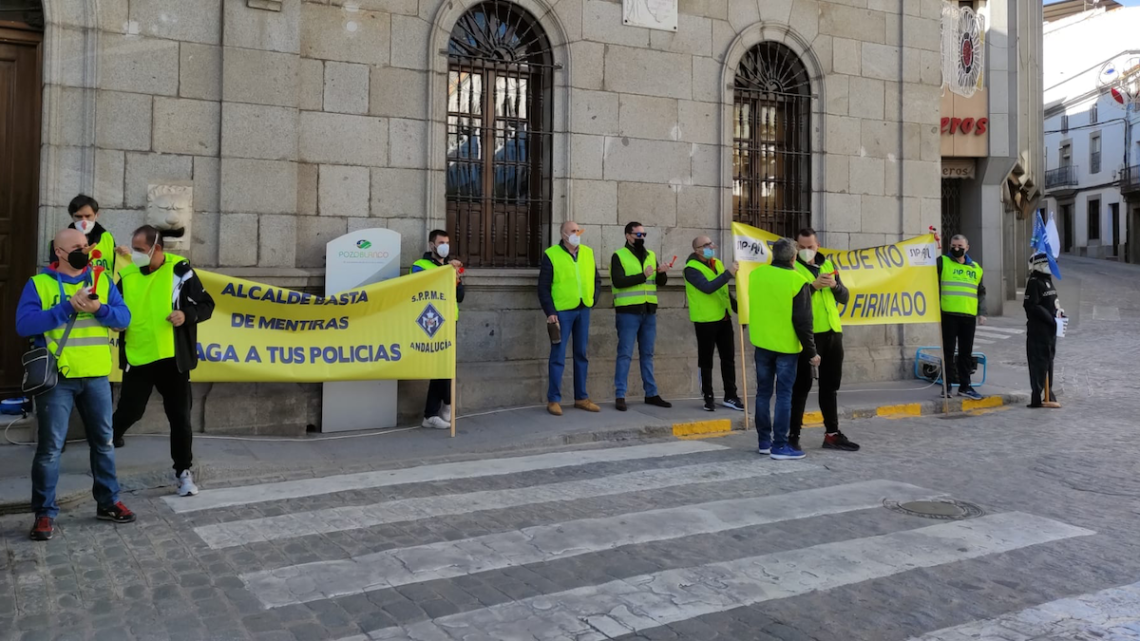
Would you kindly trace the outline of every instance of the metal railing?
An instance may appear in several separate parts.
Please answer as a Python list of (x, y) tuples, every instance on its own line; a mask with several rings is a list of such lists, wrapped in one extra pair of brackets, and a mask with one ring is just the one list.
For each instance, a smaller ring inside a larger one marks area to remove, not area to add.
[(1047, 170), (1045, 177), (1045, 185), (1046, 189), (1055, 189), (1070, 186), (1075, 187), (1078, 183), (1077, 179), (1078, 173), (1078, 167), (1074, 165), (1070, 165)]
[(1123, 194), (1130, 194), (1140, 192), (1140, 165), (1134, 165), (1129, 167), (1125, 167), (1120, 176), (1120, 189)]

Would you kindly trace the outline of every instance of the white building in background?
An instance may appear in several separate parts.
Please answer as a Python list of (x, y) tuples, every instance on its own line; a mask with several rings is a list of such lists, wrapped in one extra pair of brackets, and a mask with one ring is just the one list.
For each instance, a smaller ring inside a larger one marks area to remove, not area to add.
[(1044, 87), (1046, 160), (1045, 206), (1056, 214), (1063, 251), (1083, 256), (1138, 262), (1140, 258), (1135, 235), (1140, 228), (1140, 42), (1140, 8), (1125, 8), (1112, 1), (1096, 3), (1095, 8), (1083, 0), (1070, 0), (1045, 7), (1045, 18), (1057, 17), (1044, 25)]

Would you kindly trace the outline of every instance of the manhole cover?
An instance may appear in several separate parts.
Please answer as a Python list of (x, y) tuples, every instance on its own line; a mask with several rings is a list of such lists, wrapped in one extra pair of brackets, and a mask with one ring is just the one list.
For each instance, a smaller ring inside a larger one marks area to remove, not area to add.
[(943, 520), (959, 520), (977, 517), (985, 513), (978, 506), (965, 502), (947, 499), (948, 500), (922, 501), (915, 501), (903, 503), (892, 501), (884, 501), (884, 507), (907, 515), (925, 518)]

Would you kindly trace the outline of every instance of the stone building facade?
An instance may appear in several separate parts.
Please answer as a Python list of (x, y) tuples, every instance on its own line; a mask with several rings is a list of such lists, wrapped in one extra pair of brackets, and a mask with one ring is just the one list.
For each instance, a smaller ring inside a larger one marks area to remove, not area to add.
[[(942, 0), (679, 0), (676, 31), (628, 26), (621, 1), (604, 0), (45, 0), (43, 120), (38, 243), (43, 256), (53, 232), (67, 223), (66, 204), (78, 192), (92, 192), (103, 207), (101, 221), (121, 239), (143, 222), (148, 185), (189, 180), (194, 198), (192, 261), (201, 267), (288, 287), (321, 289), (326, 241), (358, 228), (385, 227), (403, 234), (402, 261), (408, 265), (424, 251), (428, 230), (447, 227), (467, 270), (468, 292), (459, 329), (459, 406), (469, 410), (543, 403), (548, 343), (535, 291), (539, 251), (558, 237), (557, 225), (571, 218), (582, 225), (604, 271), (630, 219), (644, 223), (659, 257), (679, 256), (661, 300), (656, 366), (659, 385), (667, 398), (698, 397), (695, 348), (680, 272), (694, 235), (709, 234), (730, 254), (729, 225), (736, 218), (786, 233), (810, 223), (828, 247), (842, 249), (884, 244), (941, 226)], [(195, 423), (208, 431), (295, 432), (320, 421), (320, 385), (196, 384)], [(905, 378), (917, 346), (938, 343), (936, 326), (881, 326), (847, 331), (847, 382)], [(591, 333), (590, 394), (598, 400), (612, 399), (615, 338), (609, 292), (601, 297)], [(992, 135), (1022, 146), (1016, 115), (1026, 99), (1016, 93), (1017, 55), (1006, 55), (1002, 111), (1015, 114), (995, 124)], [(988, 45), (1008, 52), (1014, 44), (1021, 1), (999, 0), (1002, 36)], [(421, 408), (422, 383), (401, 383), (401, 412), (411, 418)], [(635, 372), (629, 396), (641, 393)]]

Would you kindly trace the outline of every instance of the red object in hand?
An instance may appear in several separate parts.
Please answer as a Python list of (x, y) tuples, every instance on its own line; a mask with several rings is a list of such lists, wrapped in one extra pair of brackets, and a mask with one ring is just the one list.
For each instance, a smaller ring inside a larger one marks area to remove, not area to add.
[[(105, 270), (105, 268), (101, 266), (96, 266), (93, 271), (94, 275), (92, 289), (89, 298), (94, 299), (98, 299), (98, 285), (99, 279)], [(101, 256), (96, 256), (97, 258)]]
[(678, 256), (674, 255), (670, 263), (669, 262), (669, 267), (672, 268)]
[(458, 275), (459, 274), (461, 274), (465, 273), (465, 268), (461, 267), (457, 270)]

